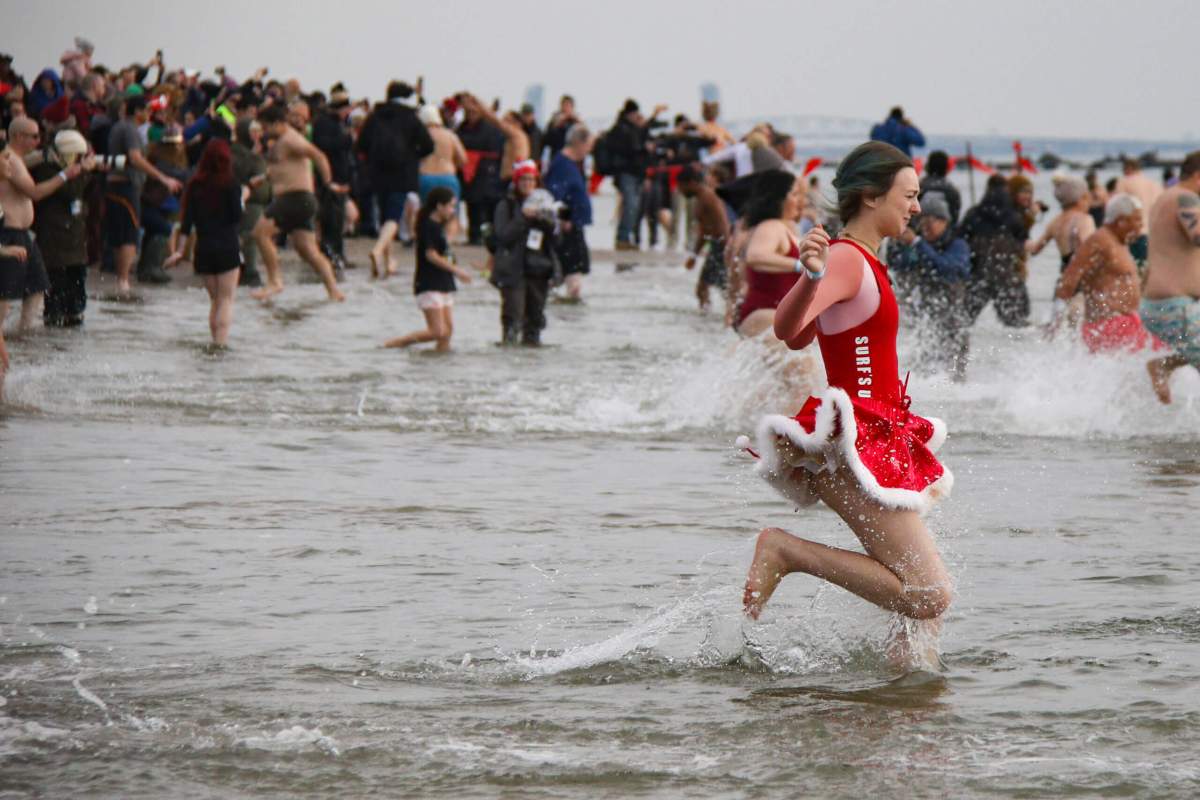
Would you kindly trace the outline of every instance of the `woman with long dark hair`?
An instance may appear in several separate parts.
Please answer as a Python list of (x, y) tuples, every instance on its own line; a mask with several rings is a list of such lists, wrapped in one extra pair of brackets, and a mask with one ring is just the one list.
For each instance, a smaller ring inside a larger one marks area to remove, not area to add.
[(734, 326), (742, 336), (753, 337), (771, 329), (776, 308), (799, 278), (794, 266), (799, 255), (799, 246), (794, 227), (803, 212), (806, 201), (806, 189), (803, 180), (784, 170), (767, 170), (760, 175), (744, 208), (742, 216), (745, 228), (750, 231), (746, 247), (740, 284), (745, 290), (734, 317)]
[(436, 186), (429, 191), (418, 213), (416, 224), (416, 268), (414, 278), (414, 290), (418, 306), (426, 319), (426, 328), (386, 341), (384, 347), (402, 348), (417, 343), (434, 341), (438, 352), (448, 351), (453, 330), (453, 296), (457, 289), (455, 277), (469, 284), (473, 281), (471, 274), (453, 262), (445, 232), (446, 227), (456, 216), (456, 195), (447, 186)]
[(898, 374), (896, 343), (899, 314), (887, 271), (876, 255), (884, 238), (898, 236), (920, 210), (918, 178), (910, 159), (892, 145), (869, 141), (842, 159), (833, 183), (838, 193), (838, 213), (845, 226), (839, 239), (831, 240), (821, 226), (810, 231), (800, 246), (792, 267), (801, 277), (779, 305), (774, 317), (774, 334), (794, 350), (818, 339), (828, 378), (829, 388), (809, 399), (795, 417), (765, 416), (756, 430), (760, 473), (787, 498), (800, 506), (822, 501), (843, 519), (859, 539), (866, 553), (825, 546), (772, 527), (760, 533), (744, 591), (745, 612), (756, 618), (784, 575), (801, 571), (829, 581), (881, 607), (914, 620), (938, 619), (952, 601), (951, 579), (920, 514), (951, 489), (952, 477), (933, 454), (945, 438), (945, 424), (910, 413), (906, 382)]
[(181, 248), (171, 259), (172, 263), (182, 258), (187, 247), (182, 244), (195, 230), (194, 269), (202, 277), (211, 302), (209, 321), (213, 345), (226, 346), (232, 321), (235, 295), (243, 259), (240, 246), (239, 227), (243, 211), (242, 187), (234, 178), (230, 144), (223, 139), (214, 138), (206, 145), (195, 173), (184, 189)]

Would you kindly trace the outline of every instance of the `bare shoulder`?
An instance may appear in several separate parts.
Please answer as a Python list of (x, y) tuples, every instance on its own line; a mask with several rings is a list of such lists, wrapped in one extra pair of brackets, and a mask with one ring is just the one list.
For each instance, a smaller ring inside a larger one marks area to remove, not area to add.
[(836, 242), (830, 246), (827, 262), (827, 267), (840, 271), (847, 270), (856, 270), (860, 272), (867, 263), (865, 256), (854, 246), (845, 242)]
[(1182, 188), (1177, 195), (1177, 204), (1180, 209), (1193, 209), (1200, 208), (1200, 195)]

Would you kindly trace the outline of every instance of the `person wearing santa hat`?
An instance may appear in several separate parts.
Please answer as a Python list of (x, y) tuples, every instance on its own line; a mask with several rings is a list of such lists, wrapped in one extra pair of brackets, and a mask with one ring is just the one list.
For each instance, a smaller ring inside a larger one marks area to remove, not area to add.
[[(546, 322), (544, 310), (552, 279), (561, 272), (555, 251), (558, 206), (548, 192), (542, 190), (538, 197), (533, 196), (538, 187), (539, 171), (534, 161), (527, 159), (514, 164), (512, 188), (497, 205), (493, 222), (495, 253), (491, 281), (501, 292), (502, 343), (539, 347)], [(539, 203), (543, 195), (547, 196), (552, 204)]]

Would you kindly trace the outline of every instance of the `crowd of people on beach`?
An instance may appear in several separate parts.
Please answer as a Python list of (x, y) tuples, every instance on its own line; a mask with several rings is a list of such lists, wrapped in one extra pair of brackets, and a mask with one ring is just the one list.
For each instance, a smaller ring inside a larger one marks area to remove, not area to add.
[[(798, 166), (796, 139), (764, 122), (737, 138), (721, 124), (719, 104), (703, 101), (697, 122), (658, 105), (647, 117), (634, 99), (626, 101), (607, 130), (591, 131), (566, 95), (543, 129), (530, 105), (507, 111), (464, 90), (438, 100), (427, 97), (422, 81), (391, 81), (379, 103), (354, 98), (343, 84), (306, 92), (297, 80), (274, 80), (265, 68), (240, 81), (218, 66), (211, 77), (167, 65), (160, 50), (144, 63), (112, 69), (98, 63), (91, 42), (81, 38), (29, 84), (0, 56), (4, 151), (0, 156), (0, 387), (10, 359), (1, 333), (9, 303), (20, 303), (19, 331), (32, 329), (39, 312), (46, 327), (79, 326), (85, 317), (88, 269), (115, 272), (116, 299), (131, 297), (134, 283), (170, 283), (169, 269), (189, 259), (209, 293), (211, 342), (226, 346), (239, 284), (264, 302), (285, 290), (278, 248), (288, 245), (319, 277), (330, 300), (342, 302), (347, 236), (368, 236), (370, 277), (382, 280), (396, 274), (399, 249), (414, 248), (414, 291), (425, 327), (385, 342), (391, 348), (432, 341), (439, 350), (450, 349), (456, 284), (484, 277), (499, 291), (502, 343), (538, 346), (546, 323), (545, 304), (557, 286), (563, 301), (578, 302), (592, 261), (584, 230), (593, 223), (592, 197), (602, 179), (611, 178), (619, 198), (614, 250), (683, 246), (685, 267), (698, 267), (695, 295), (702, 310), (723, 295), (726, 322), (742, 335), (784, 345), (774, 332), (774, 312), (802, 274), (795, 254), (802, 236), (816, 228), (835, 235), (840, 224), (813, 171), (819, 159)], [(1200, 361), (1200, 156), (1189, 154), (1166, 189), (1127, 159), (1123, 176), (1101, 187), (1094, 175), (1055, 174), (1054, 198), (1061, 208), (1035, 241), (1030, 231), (1046, 211), (1019, 159), (1011, 176), (991, 175), (981, 201), (968, 209), (948, 176), (957, 164), (947, 153), (935, 150), (919, 161), (921, 213), (883, 246), (899, 300), (920, 332), (919, 363), (966, 380), (970, 329), (990, 303), (1004, 326), (1029, 326), (1028, 258), (1054, 242), (1062, 261), (1048, 334), (1075, 326), (1090, 351), (1159, 350), (1149, 367), (1153, 389), (1167, 403), (1171, 371)], [(869, 135), (909, 157), (926, 139), (897, 107)], [(457, 262), (454, 244), (484, 246), (487, 263), (472, 269)]]

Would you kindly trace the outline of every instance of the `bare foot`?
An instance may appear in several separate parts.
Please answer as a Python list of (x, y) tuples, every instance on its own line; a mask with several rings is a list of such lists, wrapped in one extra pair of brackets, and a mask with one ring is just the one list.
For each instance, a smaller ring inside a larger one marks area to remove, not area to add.
[(252, 298), (262, 301), (268, 300), (281, 292), (284, 288), (282, 284), (267, 284), (261, 288), (253, 291), (250, 294)]
[(789, 571), (779, 551), (778, 539), (790, 535), (778, 528), (766, 528), (759, 534), (753, 559), (747, 575), (743, 598), (744, 612), (753, 619), (758, 619), (765, 605), (782, 579)]
[(345, 296), (336, 286), (329, 289), (329, 299), (334, 302), (345, 302)]
[(1146, 366), (1155, 392), (1161, 403), (1166, 404), (1171, 404), (1171, 396), (1169, 384), (1170, 371), (1162, 358), (1148, 362)]
[(371, 278), (374, 279), (380, 278), (379, 257), (374, 249), (369, 252), (369, 258), (371, 266)]

